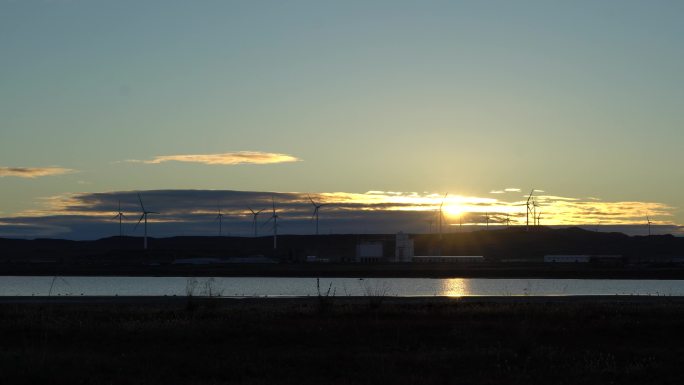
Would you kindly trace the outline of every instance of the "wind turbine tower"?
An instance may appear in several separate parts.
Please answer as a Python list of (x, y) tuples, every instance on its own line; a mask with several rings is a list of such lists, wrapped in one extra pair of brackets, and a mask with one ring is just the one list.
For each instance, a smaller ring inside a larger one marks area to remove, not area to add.
[(219, 237), (223, 236), (222, 235), (222, 219), (224, 215), (221, 211), (221, 208), (222, 207), (218, 206), (218, 212), (217, 216), (215, 220), (219, 222)]
[[(529, 216), (531, 212), (531, 207), (530, 209), (532, 197), (535, 190), (533, 188), (527, 200), (525, 205), (526, 207), (526, 231), (529, 231)], [(533, 219), (534, 221), (534, 216)]]
[(443, 207), (444, 201), (447, 197), (448, 193), (446, 193), (440, 204), (439, 209), (438, 215), (439, 217), (439, 235), (441, 241), (442, 236), (442, 232), (443, 212)]
[(277, 249), (277, 236), (278, 224), (277, 222), (279, 217), (276, 211), (276, 208), (274, 198), (272, 198), (272, 215), (269, 219), (264, 225), (265, 225), (271, 221), (273, 221), (273, 246), (274, 250)]
[(316, 203), (309, 195), (307, 195), (313, 206), (314, 206), (314, 210), (311, 219), (313, 220), (315, 217), (316, 225), (316, 235), (319, 235), (319, 211), (323, 204)]
[(122, 219), (127, 219), (121, 210), (121, 202), (119, 199), (118, 204), (118, 212), (116, 216), (112, 219), (118, 219), (119, 221), (119, 236), (121, 237), (123, 236), (122, 225)]
[(649, 238), (651, 235), (651, 226), (652, 222), (650, 221), (650, 217), (648, 216), (645, 218), (647, 219), (648, 233)]
[(158, 212), (148, 211), (145, 208), (142, 200), (140, 194), (138, 194), (139, 201), (141, 208), (142, 214), (139, 220), (134, 229), (135, 230), (140, 223), (144, 220), (144, 248), (146, 251), (148, 246), (147, 237), (147, 223), (148, 215), (151, 214), (159, 214)]
[(266, 209), (262, 209), (255, 212), (252, 208), (248, 207), (253, 217), (253, 223), (254, 233), (254, 237), (256, 237), (258, 236), (257, 217), (261, 212), (265, 210)]

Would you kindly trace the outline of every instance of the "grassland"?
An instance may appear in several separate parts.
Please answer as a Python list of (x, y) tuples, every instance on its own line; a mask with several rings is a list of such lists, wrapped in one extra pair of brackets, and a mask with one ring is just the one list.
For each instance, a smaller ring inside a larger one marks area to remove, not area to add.
[(334, 384), (679, 384), (684, 380), (684, 301), (664, 299), (632, 301), (604, 300), (553, 301), (427, 300), (396, 300), (370, 297), (349, 299), (176, 300), (156, 303), (122, 302), (0, 303), (0, 371), (3, 384)]

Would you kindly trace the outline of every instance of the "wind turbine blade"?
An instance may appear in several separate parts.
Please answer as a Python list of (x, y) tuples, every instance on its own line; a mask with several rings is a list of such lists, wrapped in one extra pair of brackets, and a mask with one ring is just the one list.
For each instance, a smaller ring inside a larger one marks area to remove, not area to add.
[(256, 215), (256, 214), (252, 208), (250, 207), (248, 207), (248, 210), (253, 214), (251, 215)]
[(118, 214), (116, 215), (111, 219), (118, 219), (120, 216), (120, 214)]
[(145, 212), (146, 211), (141, 198), (140, 194), (138, 193), (139, 202), (143, 212)]
[(266, 222), (262, 223), (261, 227), (263, 227), (269, 223), (274, 219), (274, 217), (270, 217)]
[(307, 194), (308, 199), (309, 199), (312, 204), (312, 205), (316, 206), (316, 204), (310, 196), (311, 195)]
[(145, 214), (141, 215), (141, 216), (139, 220), (134, 227), (133, 231), (135, 232), (135, 231), (145, 216)]
[(254, 214), (257, 215), (265, 210), (266, 209), (262, 209), (258, 211)]

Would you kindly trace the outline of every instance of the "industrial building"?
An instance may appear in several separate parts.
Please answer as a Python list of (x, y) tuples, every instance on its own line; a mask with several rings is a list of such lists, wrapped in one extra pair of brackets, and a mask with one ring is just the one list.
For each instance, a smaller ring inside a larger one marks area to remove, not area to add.
[(414, 241), (408, 237), (410, 236), (400, 231), (396, 236), (395, 249), (395, 253), (393, 262), (402, 262), (406, 263), (411, 262), (414, 256)]
[(356, 255), (355, 262), (368, 263), (381, 262), (384, 256), (384, 251), (383, 242), (376, 241), (374, 242), (364, 242), (357, 244), (356, 251)]
[(413, 256), (413, 262), (418, 263), (480, 263), (485, 261), (484, 256)]

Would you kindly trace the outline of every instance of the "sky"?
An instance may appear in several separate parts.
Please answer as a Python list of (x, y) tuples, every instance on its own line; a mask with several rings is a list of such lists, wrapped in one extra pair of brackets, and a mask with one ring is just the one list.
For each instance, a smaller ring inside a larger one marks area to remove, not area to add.
[(138, 218), (137, 193), (166, 211), (155, 218), (154, 235), (203, 234), (215, 226), (213, 212), (224, 206), (227, 231), (249, 234), (248, 204), (267, 209), (271, 197), (292, 210), (290, 229), (283, 215), (283, 232), (310, 232), (312, 206), (306, 195), (330, 203), (321, 212), (322, 232), (428, 231), (446, 192), (445, 227), (484, 225), (489, 215), (501, 225), (506, 214), (516, 224), (524, 223), (527, 194), (535, 188), (544, 225), (632, 225), (643, 234), (647, 217), (664, 232), (680, 233), (684, 218), (684, 171), (680, 155), (684, 149), (684, 22), (684, 2), (675, 1), (156, 1), (0, 0), (0, 236), (93, 238), (119, 231), (113, 220), (120, 199), (133, 228)]

